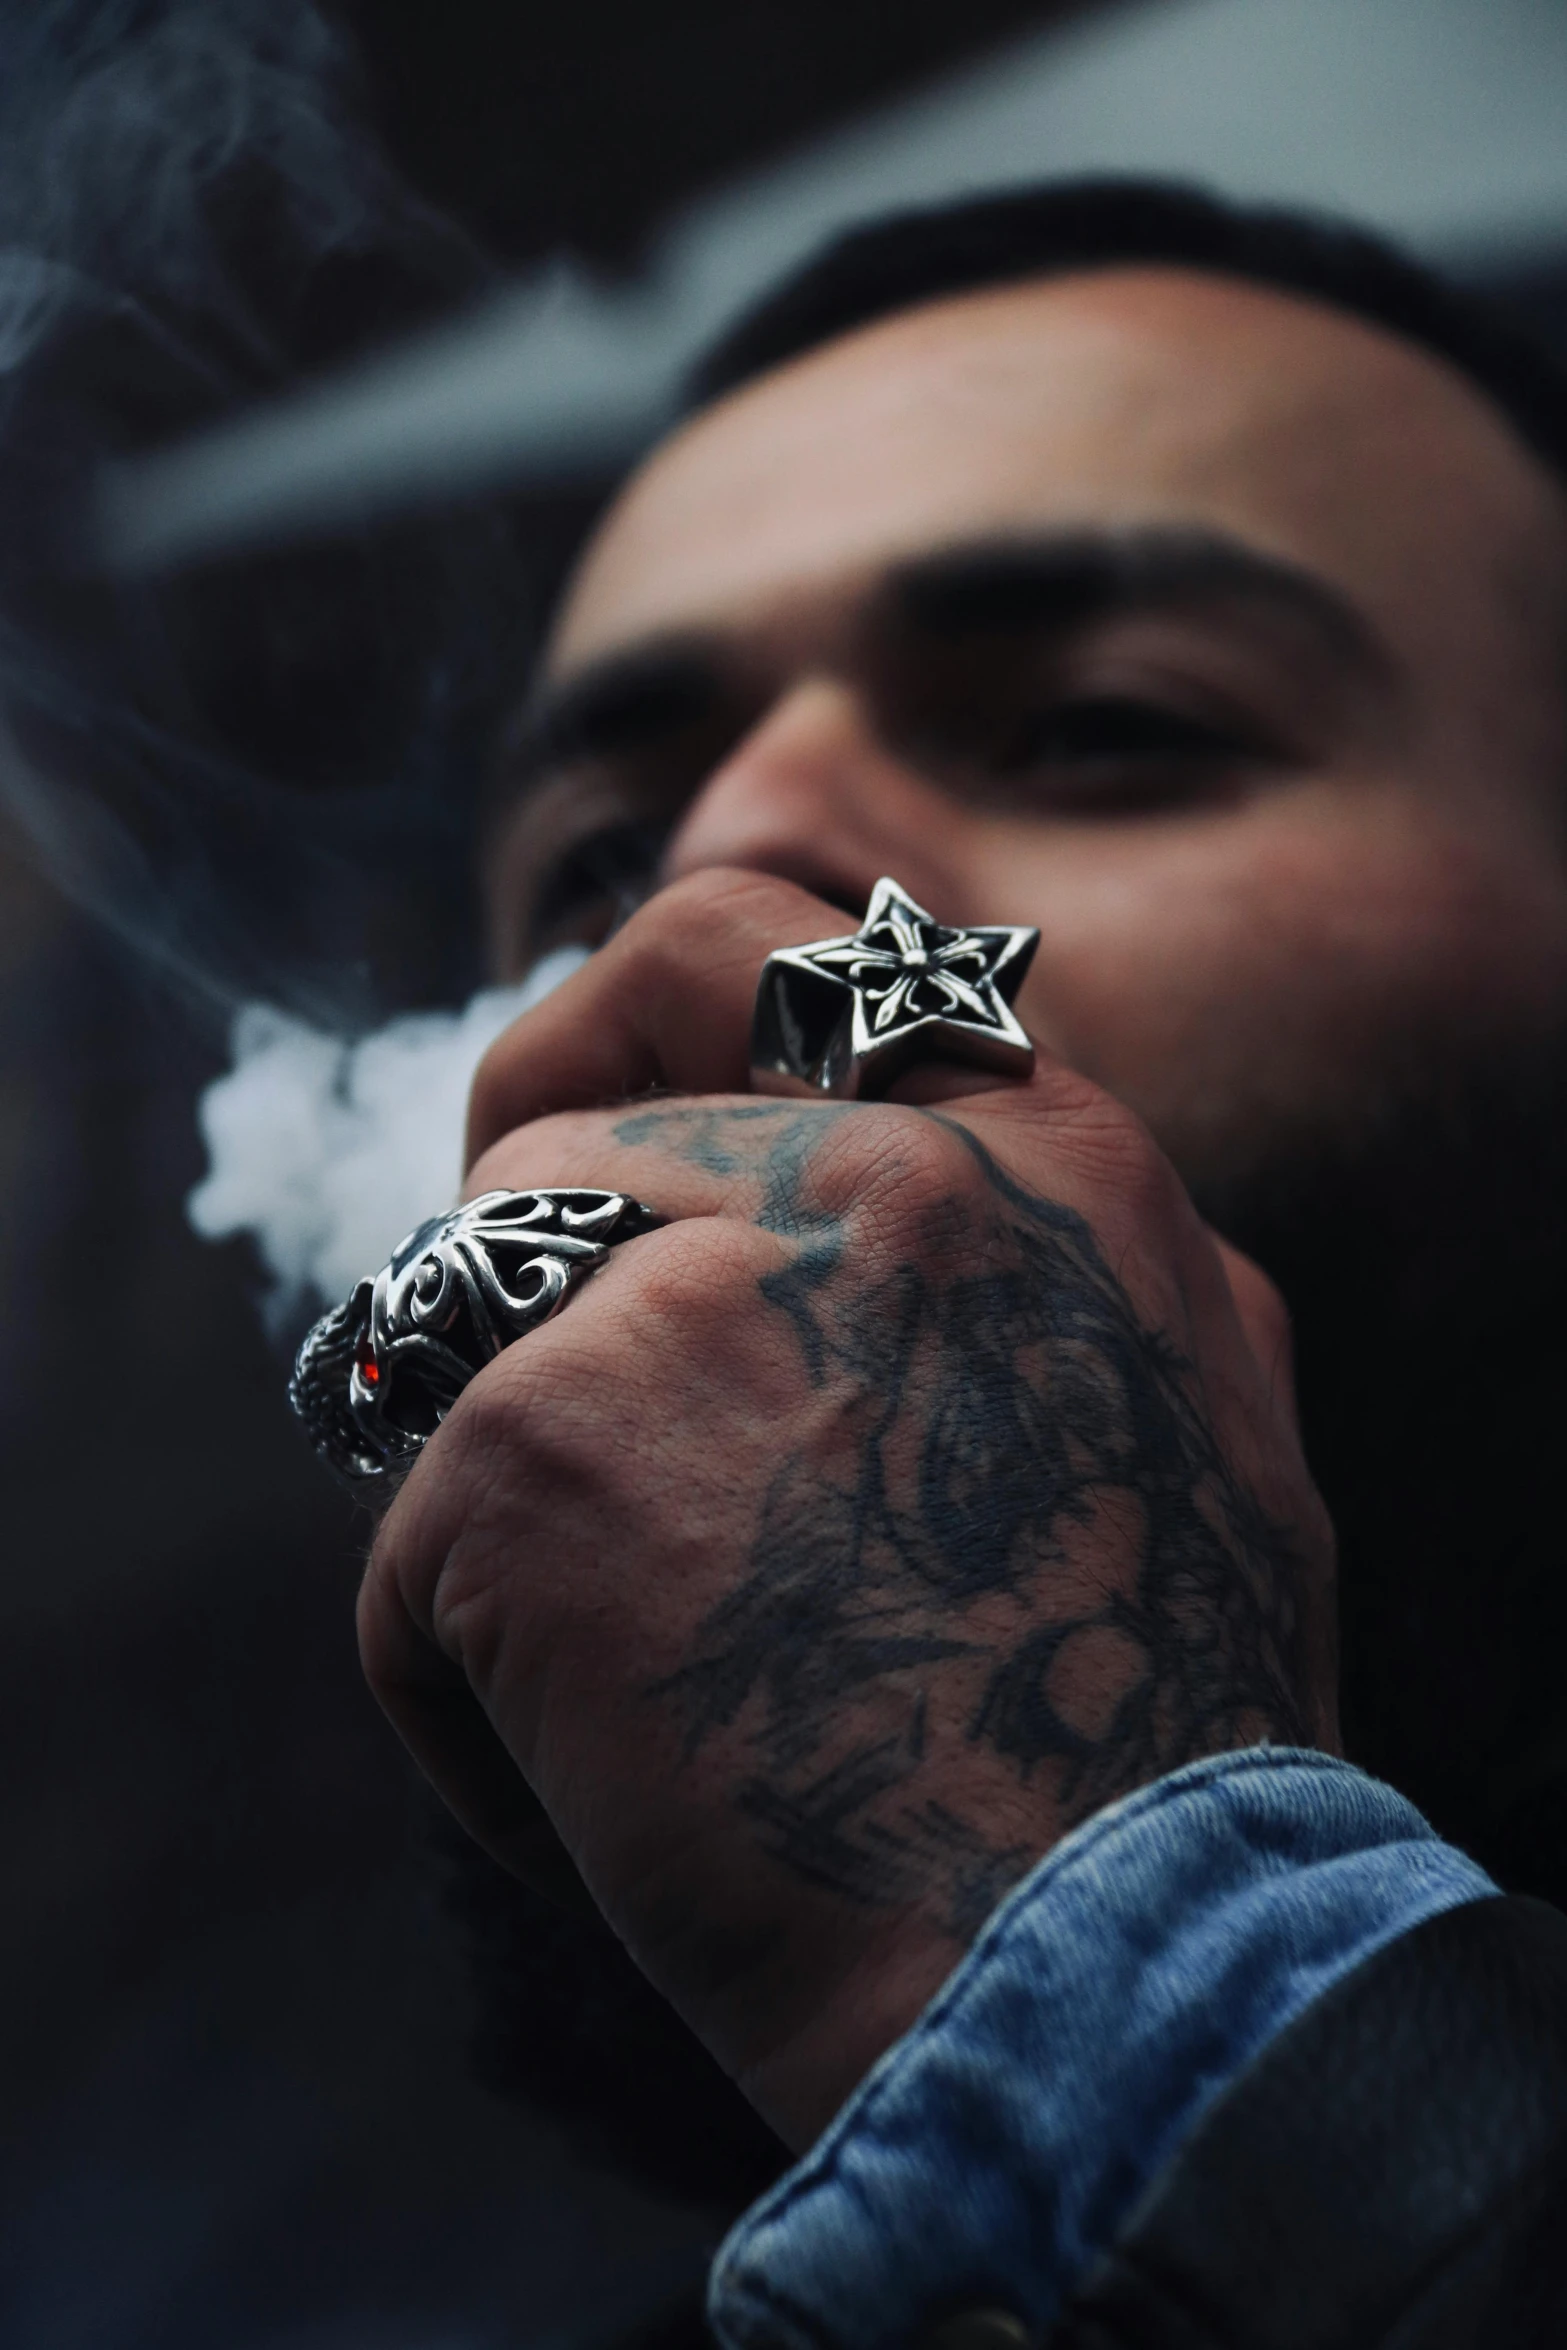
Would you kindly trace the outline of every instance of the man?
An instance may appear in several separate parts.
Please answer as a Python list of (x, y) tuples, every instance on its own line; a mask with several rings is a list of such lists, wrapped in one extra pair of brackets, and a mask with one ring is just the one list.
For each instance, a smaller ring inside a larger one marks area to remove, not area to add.
[[(615, 932), (581, 973), (500, 1041), (474, 1089), (470, 1186), (611, 1185), (666, 1217), (464, 1393), (384, 1520), (363, 1591), (360, 1642), (373, 1686), (457, 1815), (505, 1866), (591, 1900), (799, 2163), (733, 2234), (714, 2275), (713, 2320), (726, 2343), (1555, 2341), (1567, 2294), (1550, 2216), (1567, 2178), (1567, 1927), (1431, 1831), (1406, 1795), (1511, 1886), (1559, 1887), (1560, 1622), (1553, 1450), (1567, 920), (1563, 825), (1567, 435), (1544, 364), (1375, 247), (1149, 189), (1022, 195), (865, 233), (774, 299), (710, 363), (693, 412), (612, 504), (567, 589), (515, 759), (520, 798), (495, 864), (505, 952)], [(850, 928), (885, 873), (948, 924), (1037, 924), (1042, 940), (1017, 1008), (1041, 1051), (1026, 1084), (927, 1063), (876, 1104), (779, 1103), (747, 1090), (750, 1005), (766, 954)], [(1330, 1515), (1338, 1533), (1346, 1663), (1341, 1739)], [(1279, 1283), (1298, 1319), (1303, 1448)]]

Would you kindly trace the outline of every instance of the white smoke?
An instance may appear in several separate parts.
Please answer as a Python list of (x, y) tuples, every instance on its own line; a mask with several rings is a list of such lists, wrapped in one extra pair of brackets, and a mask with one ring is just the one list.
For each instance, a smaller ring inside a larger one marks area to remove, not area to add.
[(491, 1041), (585, 960), (583, 950), (569, 947), (547, 957), (519, 984), (478, 993), (462, 1011), (409, 1014), (355, 1041), (309, 1026), (273, 1006), (256, 1003), (242, 1007), (232, 1027), (233, 1068), (204, 1091), (197, 1115), (210, 1160), (209, 1173), (186, 1201), (190, 1224), (206, 1240), (251, 1234), (270, 1280), (262, 1306), (270, 1327), (281, 1332), (347, 1295), (359, 1278), (377, 1269), (409, 1229), (453, 1203), (460, 1183), (465, 1104), (474, 1069)]

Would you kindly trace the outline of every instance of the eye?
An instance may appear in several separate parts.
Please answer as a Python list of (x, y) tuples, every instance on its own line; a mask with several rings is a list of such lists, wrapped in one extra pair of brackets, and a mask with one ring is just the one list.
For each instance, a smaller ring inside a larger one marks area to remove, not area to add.
[(994, 773), (1007, 779), (1042, 781), (1053, 803), (1131, 809), (1202, 797), (1233, 781), (1236, 770), (1262, 756), (1262, 747), (1238, 728), (1214, 723), (1159, 703), (1131, 697), (1101, 696), (1064, 701), (1024, 716), (994, 756)]
[(671, 827), (668, 822), (621, 818), (567, 842), (540, 864), (529, 926), (530, 942), (536, 952), (569, 943), (600, 944), (652, 894)]

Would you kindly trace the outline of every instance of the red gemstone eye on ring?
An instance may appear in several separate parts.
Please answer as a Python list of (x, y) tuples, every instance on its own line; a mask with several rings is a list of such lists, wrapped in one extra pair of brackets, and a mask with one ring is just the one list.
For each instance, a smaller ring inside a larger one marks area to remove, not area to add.
[[(415, 1457), (467, 1382), (503, 1349), (537, 1329), (620, 1243), (660, 1227), (663, 1218), (626, 1194), (585, 1187), (544, 1187), (524, 1193), (492, 1191), (417, 1228), (378, 1275), (359, 1284), (344, 1304), (319, 1319), (300, 1346), (288, 1393), (317, 1451), (351, 1483), (382, 1476)], [(434, 1302), (446, 1294), (453, 1306), (440, 1330), (431, 1330)]]

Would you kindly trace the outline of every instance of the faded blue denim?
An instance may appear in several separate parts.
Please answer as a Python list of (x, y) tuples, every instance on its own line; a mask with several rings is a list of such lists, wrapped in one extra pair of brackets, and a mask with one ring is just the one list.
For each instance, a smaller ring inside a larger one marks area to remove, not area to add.
[(1481, 1869), (1443, 1842), (1404, 1798), (1350, 1766), (1311, 1751), (1263, 1747), (1190, 1765), (1097, 1814), (1043, 1860), (994, 1915), (967, 1958), (798, 2165), (730, 2232), (711, 2273), (710, 2315), (725, 2350), (887, 2350), (909, 2344), (934, 2315), (975, 2302), (1009, 2307), (1042, 2336), (1069, 2291), (1212, 2101), (1293, 2017), (1376, 1949), (1435, 1913), (1496, 1892)]

